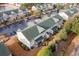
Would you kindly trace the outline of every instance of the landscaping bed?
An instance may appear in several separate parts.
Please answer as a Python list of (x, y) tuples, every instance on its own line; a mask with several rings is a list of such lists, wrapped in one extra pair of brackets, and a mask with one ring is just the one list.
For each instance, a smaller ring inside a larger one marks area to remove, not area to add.
[(79, 35), (77, 36), (73, 39), (71, 43), (66, 50), (65, 55), (66, 56), (79, 56)]
[(74, 38), (75, 38), (76, 34), (72, 33), (69, 33), (66, 41), (62, 40), (61, 41), (57, 43), (56, 48), (55, 55), (57, 56), (61, 56), (66, 54), (64, 53), (68, 50), (67, 49), (71, 43)]
[(5, 43), (5, 44), (9, 49), (11, 51), (12, 55), (17, 56), (35, 56), (42, 47), (43, 46), (35, 48), (31, 50), (24, 50), (19, 44), (16, 37), (15, 36), (11, 36), (9, 40), (6, 42)]

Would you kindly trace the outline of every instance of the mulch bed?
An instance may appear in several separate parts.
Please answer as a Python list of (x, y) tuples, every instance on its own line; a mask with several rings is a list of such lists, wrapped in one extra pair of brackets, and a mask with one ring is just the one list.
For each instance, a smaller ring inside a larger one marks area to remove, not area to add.
[(15, 56), (35, 56), (42, 47), (35, 48), (31, 50), (25, 50), (19, 45), (17, 40), (16, 40), (15, 36), (13, 36), (5, 43), (8, 48), (10, 49), (11, 53)]
[(58, 56), (56, 55), (60, 56), (65, 55), (66, 51), (68, 47), (71, 43), (74, 38), (75, 38), (76, 34), (72, 33), (68, 33), (68, 37), (66, 41), (63, 40), (58, 43), (56, 48), (55, 55)]

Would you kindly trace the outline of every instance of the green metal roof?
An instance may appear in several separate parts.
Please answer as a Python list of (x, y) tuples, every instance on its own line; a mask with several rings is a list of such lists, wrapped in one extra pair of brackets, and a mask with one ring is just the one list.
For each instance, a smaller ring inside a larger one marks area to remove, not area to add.
[(64, 12), (69, 16), (72, 16), (73, 14), (69, 11), (71, 10), (68, 10)]
[(30, 41), (32, 41), (35, 37), (39, 35), (39, 32), (37, 26), (35, 26), (37, 25), (33, 26), (27, 29), (27, 28), (22, 31), (22, 32), (26, 38)]
[(40, 23), (38, 25), (44, 28), (44, 29), (48, 29), (49, 28), (55, 24), (54, 20), (51, 18), (49, 18)]
[(9, 50), (4, 44), (5, 43), (0, 42), (0, 56), (9, 56), (10, 55), (10, 51)]
[(65, 20), (58, 14), (57, 13), (54, 17), (59, 19), (60, 20)]
[(65, 13), (70, 16), (71, 16), (78, 12), (79, 11), (75, 8), (70, 8), (72, 9), (68, 9)]

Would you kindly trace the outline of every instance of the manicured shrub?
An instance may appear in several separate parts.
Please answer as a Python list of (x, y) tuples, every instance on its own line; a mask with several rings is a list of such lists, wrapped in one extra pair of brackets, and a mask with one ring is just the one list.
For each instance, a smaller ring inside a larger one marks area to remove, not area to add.
[(67, 38), (67, 33), (65, 29), (62, 29), (59, 34), (60, 35), (60, 39), (66, 40)]

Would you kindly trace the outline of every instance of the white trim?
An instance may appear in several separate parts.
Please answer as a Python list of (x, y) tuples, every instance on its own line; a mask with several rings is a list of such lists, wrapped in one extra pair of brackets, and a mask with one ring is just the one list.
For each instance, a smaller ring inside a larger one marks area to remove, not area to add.
[(17, 34), (18, 40), (30, 48), (31, 48), (31, 44), (30, 43), (32, 42), (28, 41), (28, 40), (23, 34), (22, 32), (17, 32)]

